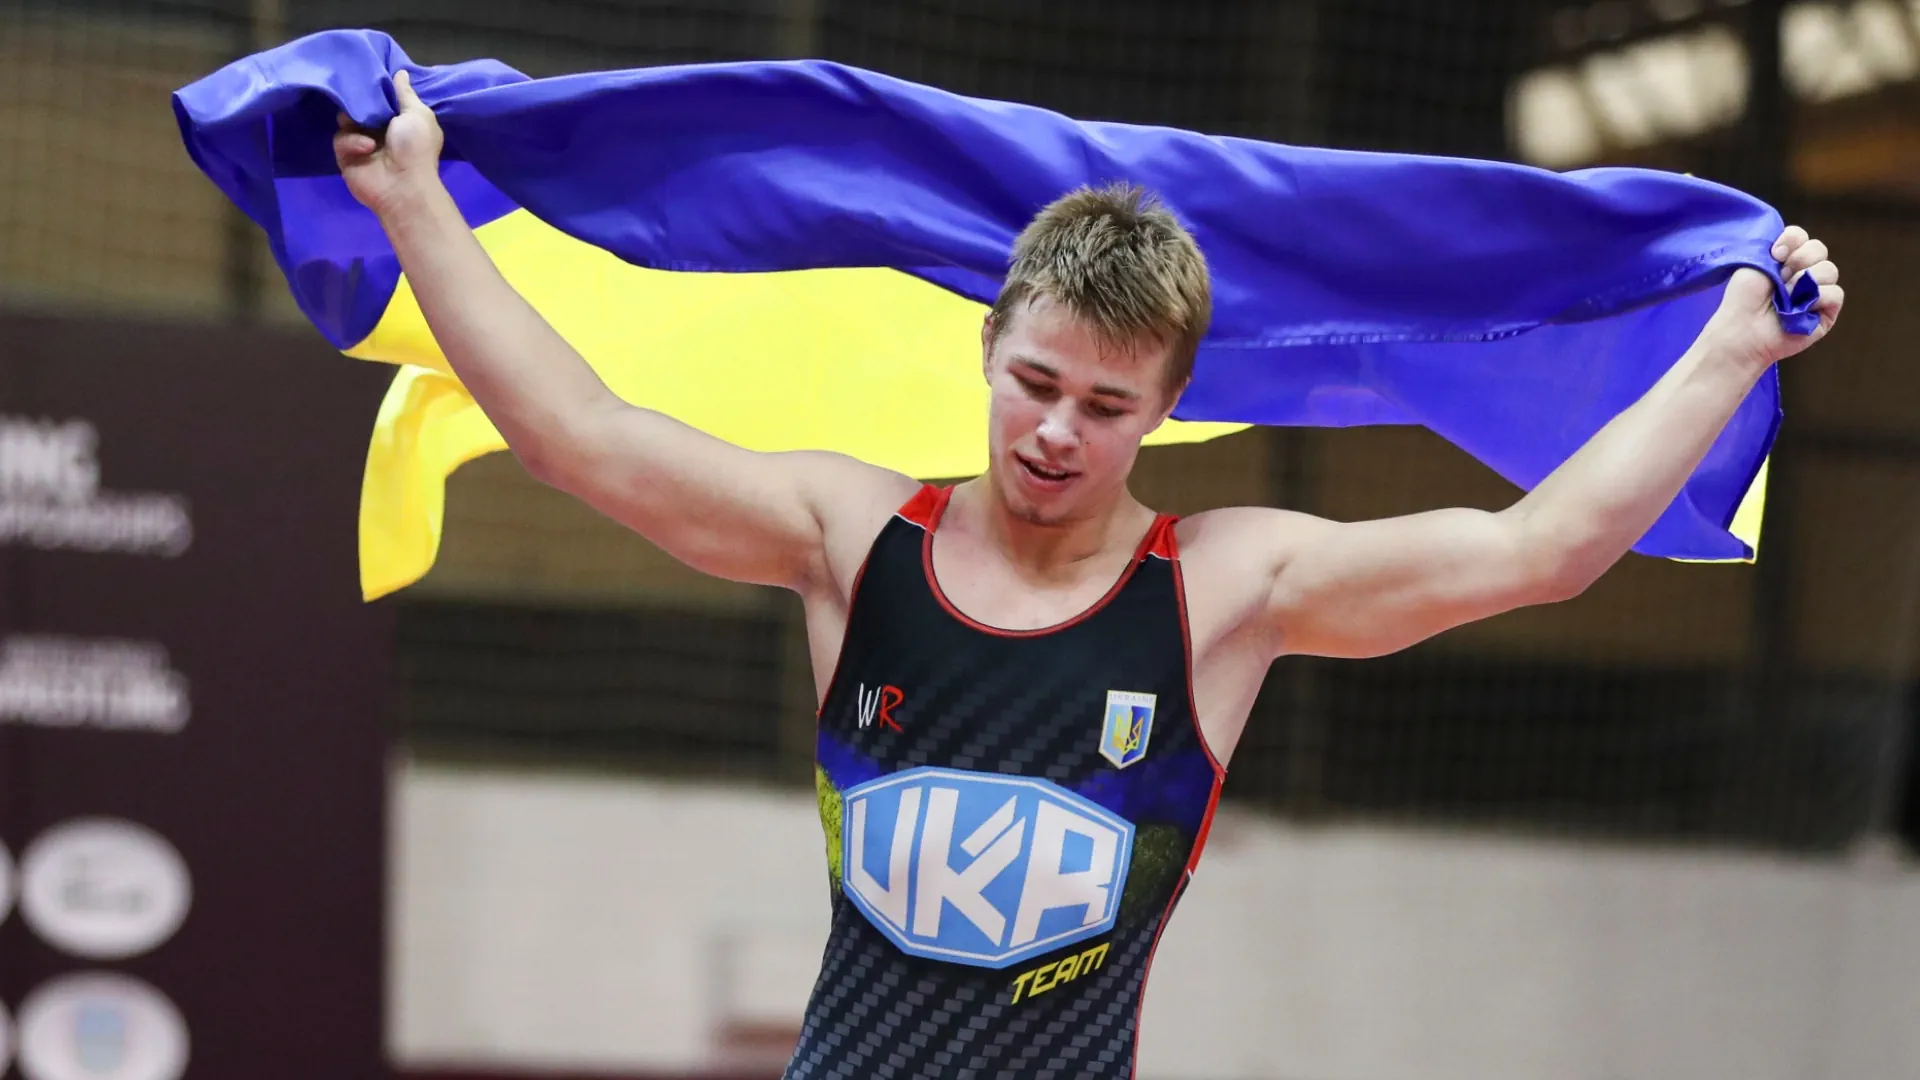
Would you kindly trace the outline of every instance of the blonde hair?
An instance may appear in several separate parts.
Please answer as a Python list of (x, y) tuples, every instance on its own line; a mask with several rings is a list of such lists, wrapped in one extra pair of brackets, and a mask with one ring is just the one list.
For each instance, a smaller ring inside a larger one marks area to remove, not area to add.
[(1100, 188), (1082, 187), (1066, 194), (1040, 211), (1015, 241), (1010, 269), (992, 311), (994, 344), (1005, 331), (1015, 307), (1045, 294), (1091, 325), (1106, 344), (1129, 349), (1145, 339), (1170, 348), (1167, 375), (1168, 392), (1177, 392), (1190, 377), (1196, 353), (1211, 318), (1211, 297), (1207, 262), (1190, 234), (1152, 194), (1133, 184), (1115, 183)]

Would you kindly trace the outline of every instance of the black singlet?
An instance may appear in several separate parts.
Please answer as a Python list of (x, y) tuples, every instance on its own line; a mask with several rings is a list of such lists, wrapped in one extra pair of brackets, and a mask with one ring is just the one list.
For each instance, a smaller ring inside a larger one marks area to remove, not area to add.
[(1194, 712), (1185, 607), (1172, 517), (1159, 517), (1113, 590), (1080, 617), (1044, 630), (1011, 632), (977, 624), (945, 599), (932, 572), (931, 543), (951, 489), (925, 487), (882, 528), (856, 581), (842, 652), (820, 714), (816, 777), (832, 890), (831, 934), (787, 1079), (1127, 1078), (1133, 1074), (1140, 998), (1155, 945), (1198, 859), (1225, 774), (1201, 739)]

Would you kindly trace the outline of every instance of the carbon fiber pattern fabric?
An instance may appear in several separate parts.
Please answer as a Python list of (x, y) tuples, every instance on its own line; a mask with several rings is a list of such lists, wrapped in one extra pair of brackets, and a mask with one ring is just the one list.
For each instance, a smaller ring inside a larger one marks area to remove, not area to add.
[[(787, 1080), (950, 1078), (1120, 1078), (1132, 1075), (1139, 1006), (1153, 948), (1199, 853), (1223, 777), (1199, 737), (1190, 705), (1186, 635), (1170, 518), (1158, 521), (1126, 576), (1088, 614), (1046, 631), (1010, 635), (972, 622), (945, 602), (930, 571), (929, 541), (948, 492), (928, 487), (882, 530), (858, 583), (840, 662), (820, 717), (817, 776), (834, 906), (831, 934)], [(844, 792), (878, 778), (921, 766), (1045, 779), (1131, 822), (1135, 833), (1112, 929), (1001, 968), (912, 954), (850, 899), (843, 882)], [(1154, 697), (1141, 752), (1101, 753), (1110, 691)]]

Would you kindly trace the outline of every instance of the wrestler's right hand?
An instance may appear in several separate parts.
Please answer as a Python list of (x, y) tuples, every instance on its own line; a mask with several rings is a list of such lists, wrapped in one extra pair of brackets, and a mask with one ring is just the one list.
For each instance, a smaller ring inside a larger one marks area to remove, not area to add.
[(402, 69), (394, 74), (394, 87), (400, 111), (382, 130), (359, 127), (344, 112), (338, 117), (339, 127), (333, 146), (340, 171), (355, 199), (382, 217), (401, 210), (414, 196), (439, 186), (438, 163), (444, 139), (436, 117), (414, 92), (408, 72)]

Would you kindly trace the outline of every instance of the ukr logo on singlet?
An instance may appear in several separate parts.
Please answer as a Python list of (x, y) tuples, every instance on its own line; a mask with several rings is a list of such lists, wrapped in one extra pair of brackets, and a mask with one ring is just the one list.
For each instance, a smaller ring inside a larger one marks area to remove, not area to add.
[(899, 948), (913, 956), (999, 969), (1102, 933), (1113, 927), (1130, 860), (1135, 827), (1129, 822), (1079, 795), (1043, 779), (921, 766), (872, 780), (845, 792), (843, 859), (845, 892), (866, 917)]
[(1155, 694), (1108, 690), (1099, 751), (1115, 768), (1124, 768), (1144, 758), (1152, 728), (1157, 699)]

